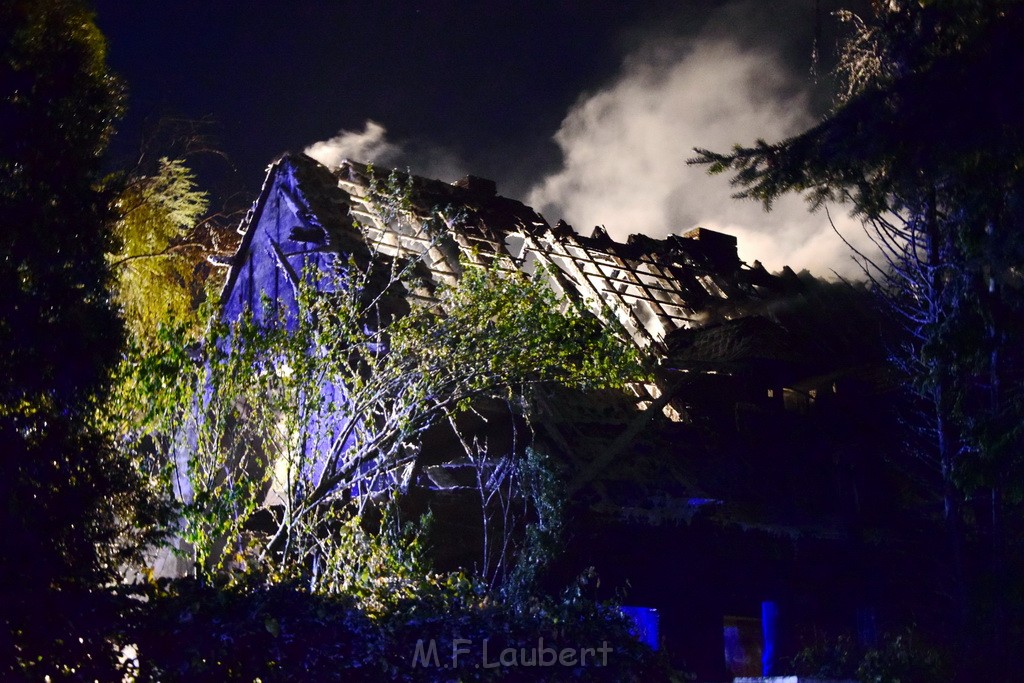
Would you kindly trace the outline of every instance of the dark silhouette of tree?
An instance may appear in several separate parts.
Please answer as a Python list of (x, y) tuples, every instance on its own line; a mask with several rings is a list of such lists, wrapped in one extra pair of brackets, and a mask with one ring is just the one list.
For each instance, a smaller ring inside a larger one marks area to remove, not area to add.
[[(900, 0), (877, 4), (868, 22), (844, 13), (855, 29), (843, 47), (840, 71), (846, 83), (834, 109), (818, 127), (773, 145), (763, 141), (722, 154), (700, 149), (694, 162), (708, 164), (712, 172), (733, 171), (740, 197), (757, 198), (767, 205), (786, 192), (804, 192), (815, 209), (830, 200), (848, 200), (881, 251), (881, 258), (865, 258), (865, 269), (902, 320), (908, 335), (894, 359), (905, 374), (926, 419), (915, 424), (929, 438), (925, 455), (936, 462), (949, 541), (949, 558), (956, 585), (957, 627), (961, 638), (982, 624), (991, 629), (990, 650), (983, 656), (973, 647), (974, 660), (986, 659), (999, 669), (1009, 634), (1006, 522), (1007, 501), (1020, 499), (1015, 477), (1020, 474), (1020, 371), (1021, 267), (1024, 257), (1021, 222), (1024, 217), (1024, 66), (1024, 4), (1009, 0)], [(989, 538), (990, 557), (984, 583), (965, 584), (964, 504), (976, 509), (980, 490), (987, 490), (985, 518), (976, 528)], [(975, 608), (975, 622), (969, 621), (968, 604), (973, 596)]]
[(3, 622), (1, 678), (18, 669), (31, 676), (82, 675), (101, 678), (113, 648), (102, 639), (101, 628), (111, 623), (108, 604), (93, 589), (114, 578), (127, 548), (119, 533), (130, 522), (146, 528), (130, 482), (131, 469), (117, 458), (96, 422), (96, 407), (119, 351), (122, 328), (108, 301), (107, 240), (110, 198), (100, 189), (102, 157), (121, 107), (122, 89), (105, 65), (105, 43), (88, 10), (78, 0), (18, 0), (0, 3), (0, 252), (0, 524), (7, 545), (0, 563), (0, 618)]

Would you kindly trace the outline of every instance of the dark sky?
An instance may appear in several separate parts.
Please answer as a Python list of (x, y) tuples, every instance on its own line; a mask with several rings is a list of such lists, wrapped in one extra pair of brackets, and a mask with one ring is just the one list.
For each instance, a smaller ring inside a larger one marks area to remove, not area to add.
[[(689, 230), (694, 222), (723, 226), (738, 222), (681, 199), (700, 191), (684, 182), (666, 185), (666, 178), (686, 176), (685, 156), (693, 146), (713, 146), (789, 134), (822, 113), (826, 88), (809, 76), (815, 36), (819, 35), (826, 61), (835, 47), (836, 24), (827, 14), (840, 0), (821, 0), (820, 22), (815, 21), (815, 0), (717, 0), (708, 2), (599, 0), (362, 2), (294, 0), (287, 2), (135, 2), (96, 0), (97, 22), (108, 38), (110, 66), (127, 82), (131, 99), (117, 149), (132, 150), (145, 123), (167, 116), (213, 119), (220, 146), (238, 169), (238, 180), (255, 195), (265, 166), (283, 151), (299, 150), (344, 131), (365, 132), (368, 120), (380, 125), (377, 160), (448, 180), (468, 172), (497, 179), (501, 193), (536, 203), (552, 222), (558, 218), (605, 223), (615, 235)], [(633, 182), (657, 185), (656, 195), (636, 197), (646, 207), (632, 219), (630, 209), (595, 219), (575, 207), (596, 205), (592, 197), (608, 197), (616, 169), (600, 169), (611, 160), (622, 160)], [(722, 203), (728, 202), (728, 182), (717, 178)], [(773, 125), (789, 110), (797, 113), (786, 126)], [(367, 152), (343, 139), (340, 150)], [(601, 160), (582, 169), (581, 160)]]

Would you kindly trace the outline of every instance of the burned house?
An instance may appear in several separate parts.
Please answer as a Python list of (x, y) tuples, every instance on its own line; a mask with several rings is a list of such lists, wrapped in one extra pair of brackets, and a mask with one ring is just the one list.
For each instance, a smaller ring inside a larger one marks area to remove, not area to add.
[[(777, 275), (739, 260), (735, 237), (701, 228), (660, 240), (637, 234), (619, 243), (598, 226), (586, 237), (563, 222), (552, 225), (528, 206), (498, 194), (494, 182), (470, 176), (452, 184), (402, 174), (414, 221), (382, 222), (370, 196), (375, 179), (369, 167), (349, 160), (331, 170), (302, 155), (286, 155), (271, 165), (260, 194), (242, 225), (243, 237), (222, 294), (223, 317), (231, 321), (249, 310), (258, 318), (297, 308), (296, 293), (302, 273), (329, 269), (355, 252), (420, 262), (424, 284), (408, 296), (429, 302), (433, 285), (456, 282), (464, 268), (494, 266), (529, 274), (543, 266), (553, 290), (617, 321), (628, 341), (659, 361), (654, 381), (622, 391), (555, 391), (539, 398), (532, 426), (533, 440), (558, 459), (574, 524), (567, 537), (567, 556), (553, 572), (553, 581), (595, 565), (608, 592), (629, 586), (628, 602), (660, 610), (662, 642), (672, 655), (708, 678), (761, 672), (767, 642), (792, 651), (798, 644), (795, 628), (779, 641), (771, 633), (800, 618), (840, 621), (861, 614), (866, 624), (877, 597), (869, 580), (874, 560), (862, 547), (860, 530), (884, 517), (878, 433), (887, 431), (884, 404), (890, 383), (883, 370), (870, 307), (852, 287), (825, 284), (787, 269)], [(444, 491), (452, 475), (444, 438), (423, 446), (437, 450), (414, 483), (424, 490)], [(439, 207), (449, 207), (461, 217), (441, 239), (422, 231), (414, 216), (427, 217)]]

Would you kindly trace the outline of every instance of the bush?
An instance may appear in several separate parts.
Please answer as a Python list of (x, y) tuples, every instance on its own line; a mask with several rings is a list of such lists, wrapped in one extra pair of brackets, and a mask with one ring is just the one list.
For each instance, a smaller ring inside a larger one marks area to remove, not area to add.
[(870, 648), (857, 645), (852, 637), (845, 635), (832, 639), (824, 639), (802, 650), (792, 661), (796, 674), (835, 679), (855, 679), (863, 683), (937, 683), (952, 679), (949, 663), (940, 650), (930, 644), (912, 627), (897, 633), (883, 634), (881, 646)]
[[(630, 623), (615, 607), (579, 597), (572, 590), (557, 599), (537, 598), (530, 610), (516, 610), (481, 594), (466, 593), (464, 584), (456, 581), (448, 602), (440, 599), (450, 587), (435, 574), (428, 595), (394, 601), (385, 611), (369, 616), (347, 595), (315, 595), (295, 586), (239, 583), (222, 589), (186, 579), (147, 588), (147, 599), (125, 631), (126, 642), (132, 643), (138, 659), (132, 666), (137, 681), (260, 680), (448, 681), (455, 675), (461, 680), (593, 680), (597, 681), (670, 680), (669, 670), (655, 654), (630, 634)], [(560, 665), (555, 659), (565, 647), (576, 652), (575, 665)], [(579, 663), (580, 648), (592, 648), (585, 665)], [(544, 666), (530, 666), (539, 647)]]

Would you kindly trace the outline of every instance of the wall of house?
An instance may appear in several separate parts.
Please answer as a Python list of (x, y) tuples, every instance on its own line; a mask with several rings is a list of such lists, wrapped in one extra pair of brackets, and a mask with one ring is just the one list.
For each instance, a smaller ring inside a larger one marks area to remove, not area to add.
[(296, 301), (298, 283), (302, 277), (322, 278), (323, 274), (333, 270), (340, 256), (329, 243), (329, 236), (303, 188), (300, 169), (288, 156), (277, 163), (268, 177), (260, 197), (256, 202), (222, 298), (224, 320), (231, 321), (239, 319), (246, 310), (251, 311), (258, 322), (269, 323), (279, 315), (289, 325), (293, 325), (298, 311)]

